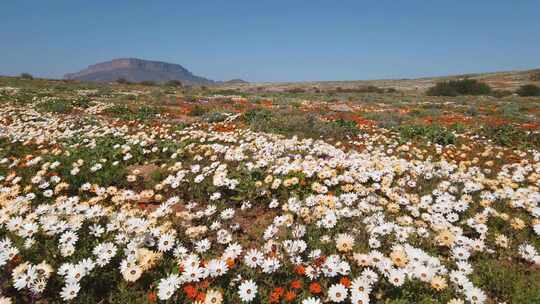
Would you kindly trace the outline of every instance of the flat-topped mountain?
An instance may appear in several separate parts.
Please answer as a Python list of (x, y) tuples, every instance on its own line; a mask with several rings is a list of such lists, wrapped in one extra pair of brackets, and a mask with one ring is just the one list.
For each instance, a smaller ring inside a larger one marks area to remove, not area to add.
[(187, 84), (213, 84), (214, 81), (195, 75), (181, 65), (157, 61), (152, 61), (134, 58), (119, 58), (110, 61), (94, 64), (79, 72), (66, 74), (64, 77), (68, 79), (102, 82), (108, 82), (115, 81), (121, 78), (131, 82), (152, 81), (158, 83), (163, 83), (172, 80), (178, 80)]

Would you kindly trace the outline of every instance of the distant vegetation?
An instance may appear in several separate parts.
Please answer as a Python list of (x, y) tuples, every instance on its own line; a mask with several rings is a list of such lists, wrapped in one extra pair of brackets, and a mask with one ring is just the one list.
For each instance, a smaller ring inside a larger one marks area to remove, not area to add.
[(493, 90), (490, 95), (495, 97), (500, 98), (507, 96), (509, 96), (513, 94), (513, 92), (508, 90)]
[(28, 73), (22, 73), (20, 76), (20, 78), (24, 79), (28, 79), (31, 80), (35, 78), (30, 74)]
[(116, 81), (117, 83), (122, 84), (130, 84), (130, 82), (126, 79), (122, 77), (120, 79), (119, 77)]
[(171, 80), (167, 82), (166, 85), (167, 86), (179, 87), (183, 87), (183, 85), (181, 81), (177, 80)]
[(492, 90), (490, 86), (486, 84), (473, 79), (463, 79), (461, 80), (452, 80), (438, 83), (434, 86), (428, 89), (429, 90), (425, 93), (430, 96), (447, 96), (470, 95), (486, 95), (491, 94)]
[(157, 84), (153, 81), (148, 81), (149, 80), (145, 81), (141, 81), (140, 84), (146, 86), (154, 86)]
[(296, 135), (303, 137), (320, 138), (329, 138), (337, 140), (344, 140), (359, 133), (356, 123), (352, 121), (347, 121), (340, 119), (333, 121), (323, 121), (313, 114), (307, 114), (302, 112), (287, 110), (271, 111), (267, 109), (253, 109), (244, 113), (243, 120), (249, 125), (251, 129), (262, 132), (276, 133), (289, 136)]
[(337, 87), (335, 90), (336, 93), (388, 93), (394, 93), (398, 91), (394, 88), (381, 88), (376, 86), (370, 85), (366, 86), (364, 86), (351, 88), (347, 88)]
[(528, 85), (524, 85), (519, 88), (516, 93), (521, 96), (528, 97), (533, 97), (540, 96), (540, 87), (530, 84)]

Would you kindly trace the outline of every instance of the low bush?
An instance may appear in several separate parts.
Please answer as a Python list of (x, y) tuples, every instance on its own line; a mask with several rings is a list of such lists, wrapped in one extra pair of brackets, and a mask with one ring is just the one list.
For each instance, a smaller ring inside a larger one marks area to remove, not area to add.
[(87, 108), (93, 105), (94, 103), (87, 97), (80, 97), (71, 102), (74, 107)]
[(400, 126), (405, 119), (404, 115), (391, 111), (386, 111), (384, 112), (370, 112), (362, 114), (363, 117), (369, 120), (375, 121), (379, 127), (389, 129), (394, 128)]
[(475, 105), (471, 105), (465, 110), (465, 114), (468, 116), (474, 117), (478, 116), (479, 112), (477, 107)]
[(61, 114), (65, 114), (71, 112), (73, 108), (74, 107), (72, 102), (67, 100), (50, 100), (52, 101), (43, 102), (39, 104), (38, 104), (37, 108), (40, 110), (45, 112), (49, 112)]
[(491, 87), (486, 84), (473, 79), (463, 79), (461, 80), (452, 80), (444, 82), (440, 82), (435, 85), (427, 90), (426, 94), (430, 96), (447, 96), (470, 95), (488, 95), (491, 91)]
[(165, 83), (166, 86), (179, 87), (183, 87), (183, 85), (181, 81), (177, 80), (171, 80)]
[(259, 121), (269, 120), (272, 116), (272, 112), (266, 109), (253, 109), (255, 110), (250, 110), (245, 113), (244, 113), (243, 117), (244, 119), (247, 123), (251, 124), (255, 123)]
[(522, 147), (540, 147), (540, 134), (528, 132), (508, 124), (504, 125), (494, 126), (487, 125), (483, 126), (478, 130), (479, 134), (491, 140), (495, 143), (502, 146), (513, 147), (521, 146)]
[(282, 134), (288, 136), (295, 136), (314, 138), (324, 137), (326, 139), (342, 140), (354, 135), (359, 132), (355, 122), (340, 119), (333, 121), (324, 121), (313, 114), (307, 114), (299, 111), (289, 110), (283, 110), (275, 112), (271, 112), (265, 109), (258, 109), (246, 112), (243, 116), (244, 121), (248, 123), (251, 129), (258, 131)]
[(365, 86), (361, 86), (357, 87), (349, 88), (336, 87), (334, 90), (335, 93), (394, 93), (398, 91), (394, 88), (382, 88), (372, 85), (369, 85)]
[(490, 95), (495, 97), (500, 98), (512, 95), (513, 93), (511, 91), (507, 90), (493, 90)]
[(157, 84), (153, 81), (141, 81), (139, 84), (146, 86), (154, 86)]
[(444, 145), (456, 144), (456, 137), (453, 132), (444, 127), (437, 125), (406, 125), (398, 128), (401, 138), (406, 140), (417, 139), (425, 139), (437, 144)]
[(152, 119), (160, 113), (162, 113), (160, 109), (156, 107), (143, 105), (144, 106), (139, 107), (136, 112), (135, 114), (137, 119), (142, 120)]
[(305, 93), (306, 91), (305, 89), (301, 88), (290, 88), (292, 89), (288, 89), (287, 92), (292, 93)]
[(22, 73), (20, 76), (21, 79), (25, 79), (30, 80), (34, 79), (34, 78), (31, 74), (27, 73)]
[(499, 112), (501, 116), (505, 119), (513, 121), (524, 121), (526, 118), (524, 114), (521, 111), (519, 104), (513, 103), (508, 103), (499, 107)]
[(119, 78), (115, 81), (119, 84), (130, 84), (132, 83), (125, 78), (121, 77)]
[(540, 96), (540, 87), (536, 86), (537, 85), (527, 84), (529, 85), (524, 85), (519, 88), (516, 92), (519, 95), (525, 97), (536, 97)]
[(211, 123), (220, 122), (224, 121), (228, 116), (226, 113), (218, 111), (210, 111), (212, 112), (205, 113), (203, 116), (203, 120), (204, 120)]
[(190, 110), (189, 115), (192, 116), (201, 116), (207, 113), (208, 111), (208, 109), (199, 105), (196, 105)]
[(144, 120), (156, 118), (154, 117), (161, 112), (158, 108), (150, 106), (145, 105), (141, 106), (135, 110), (130, 109), (128, 106), (121, 104), (110, 107), (106, 111), (107, 113), (112, 114), (116, 117), (127, 120)]
[(193, 95), (185, 95), (183, 99), (187, 102), (195, 102), (199, 100), (200, 98), (199, 96)]

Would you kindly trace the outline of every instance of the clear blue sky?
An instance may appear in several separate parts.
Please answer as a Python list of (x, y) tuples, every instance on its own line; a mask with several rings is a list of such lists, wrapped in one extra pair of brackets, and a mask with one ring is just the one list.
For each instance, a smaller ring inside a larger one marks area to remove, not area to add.
[(42, 77), (61, 77), (64, 73), (77, 71), (91, 64), (119, 57), (133, 57), (179, 63), (198, 75), (217, 80), (241, 78), (251, 81), (341, 80), (418, 77), (461, 73), (536, 68), (540, 67), (540, 0), (456, 0), (450, 1), (428, 0), (385, 0), (381, 1), (317, 0), (230, 1), (88, 0), (12, 0), (0, 4), (0, 75), (15, 75), (25, 71)]

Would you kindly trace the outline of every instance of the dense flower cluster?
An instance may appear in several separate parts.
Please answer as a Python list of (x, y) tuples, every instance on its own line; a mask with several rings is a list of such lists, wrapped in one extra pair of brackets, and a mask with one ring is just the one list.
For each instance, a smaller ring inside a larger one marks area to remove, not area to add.
[[(86, 287), (105, 275), (151, 291), (150, 300), (180, 299), (201, 303), (241, 302), (356, 303), (369, 303), (384, 296), (385, 290), (418, 284), (435, 295), (444, 293), (450, 303), (484, 303), (489, 295), (470, 279), (475, 270), (472, 260), (477, 256), (498, 254), (503, 250), (527, 263), (540, 264), (536, 238), (540, 231), (540, 153), (512, 151), (486, 145), (472, 159), (464, 156), (471, 148), (433, 146), (429, 153), (408, 143), (400, 143), (389, 134), (365, 134), (351, 141), (351, 148), (343, 148), (321, 140), (290, 138), (242, 130), (223, 132), (215, 131), (212, 125), (197, 125), (181, 130), (169, 125), (108, 124), (99, 119), (89, 122), (82, 117), (66, 117), (10, 106), (0, 110), (2, 118), (11, 117), (2, 134), (5, 143), (0, 161), (0, 268), (10, 273), (9, 288), (0, 292), (13, 297), (12, 287), (24, 296), (60, 298), (69, 301), (84, 295)], [(98, 115), (106, 106), (99, 104), (86, 110), (87, 115)], [(513, 155), (515, 162), (502, 162), (503, 156)], [(6, 295), (0, 302), (10, 302)]]

